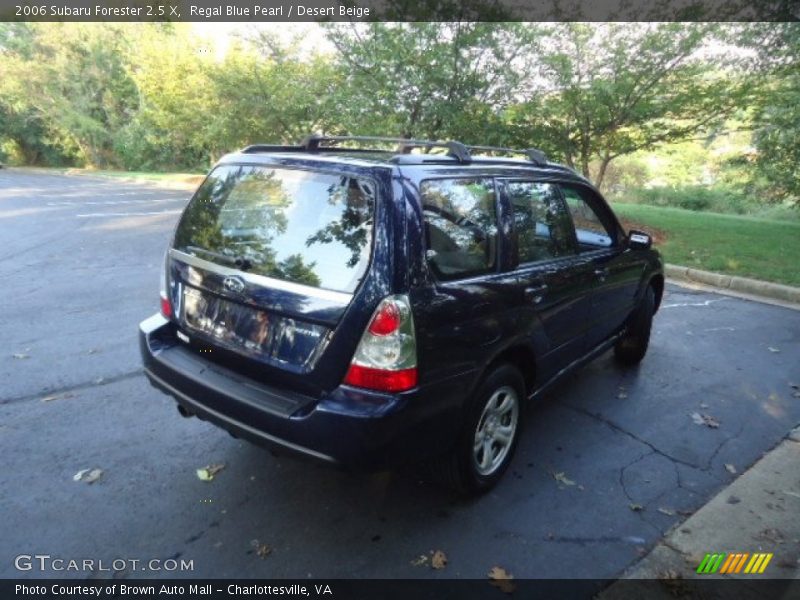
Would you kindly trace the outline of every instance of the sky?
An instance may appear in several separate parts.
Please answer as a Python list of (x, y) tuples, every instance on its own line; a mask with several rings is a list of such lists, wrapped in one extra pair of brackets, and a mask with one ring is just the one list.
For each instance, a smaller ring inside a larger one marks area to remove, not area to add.
[(297, 37), (301, 37), (305, 40), (316, 39), (318, 43), (302, 47), (308, 47), (309, 53), (320, 52), (327, 52), (333, 49), (331, 44), (326, 40), (319, 24), (310, 22), (288, 23), (262, 22), (258, 23), (250, 22), (195, 22), (191, 24), (192, 30), (202, 37), (210, 40), (214, 47), (208, 50), (215, 53), (218, 59), (224, 58), (232, 36), (260, 30), (269, 32), (277, 35), (279, 40), (286, 43), (290, 42)]

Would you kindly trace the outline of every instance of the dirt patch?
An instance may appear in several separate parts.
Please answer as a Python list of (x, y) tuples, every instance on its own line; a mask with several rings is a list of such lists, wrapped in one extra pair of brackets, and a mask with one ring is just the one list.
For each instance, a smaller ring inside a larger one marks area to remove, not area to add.
[(668, 238), (667, 234), (662, 230), (625, 218), (621, 218), (620, 220), (624, 229), (629, 232), (632, 229), (638, 230), (647, 233), (651, 236), (654, 245), (662, 245)]

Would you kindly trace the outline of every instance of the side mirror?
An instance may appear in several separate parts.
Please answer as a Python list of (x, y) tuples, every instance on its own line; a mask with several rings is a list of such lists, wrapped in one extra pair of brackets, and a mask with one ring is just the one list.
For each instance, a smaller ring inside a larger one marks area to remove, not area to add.
[(649, 249), (652, 245), (652, 239), (649, 234), (635, 230), (630, 230), (628, 237), (628, 247), (632, 249), (637, 249), (644, 250)]

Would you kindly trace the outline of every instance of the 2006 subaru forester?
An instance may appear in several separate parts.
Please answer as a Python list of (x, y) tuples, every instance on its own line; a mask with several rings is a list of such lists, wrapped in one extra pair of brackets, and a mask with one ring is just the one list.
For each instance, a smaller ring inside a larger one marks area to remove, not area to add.
[[(631, 365), (644, 357), (664, 285), (661, 261), (645, 233), (624, 231), (597, 189), (570, 169), (548, 162), (539, 150), (520, 151), (521, 160), (497, 156), (514, 151), (449, 142), (311, 136), (297, 146), (252, 146), (219, 160), (182, 214), (164, 262), (160, 313), (140, 324), (141, 350), (148, 379), (158, 388), (176, 397), (182, 415), (196, 415), (240, 436), (345, 465), (378, 468), (412, 460), (433, 459), (443, 476), (466, 492), (481, 492), (496, 483), (510, 462), (521, 430), (523, 405), (563, 375), (613, 346), (618, 360)], [(396, 152), (364, 148), (365, 142), (376, 146), (397, 145)]]

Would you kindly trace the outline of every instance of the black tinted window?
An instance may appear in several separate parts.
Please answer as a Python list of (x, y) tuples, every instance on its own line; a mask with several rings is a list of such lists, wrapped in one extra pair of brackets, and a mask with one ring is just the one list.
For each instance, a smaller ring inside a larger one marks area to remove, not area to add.
[(526, 263), (550, 259), (569, 254), (574, 253), (569, 216), (559, 196), (557, 187), (553, 184), (532, 182), (507, 182), (506, 188), (513, 210), (518, 249), (519, 263)]
[(346, 176), (300, 170), (274, 169), (251, 166), (221, 166), (214, 170), (201, 187), (187, 208), (176, 231), (175, 248), (221, 264), (244, 266), (249, 272), (316, 287), (348, 292), (353, 292), (366, 271), (371, 245), (374, 204), (374, 190), (371, 182)]
[(496, 266), (497, 232), (494, 183), (491, 179), (447, 179), (424, 181), (420, 187), (426, 228), (428, 262), (439, 277), (449, 279), (490, 271)]

